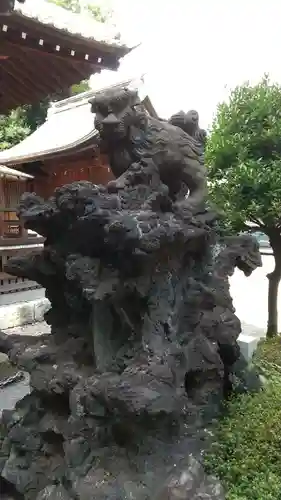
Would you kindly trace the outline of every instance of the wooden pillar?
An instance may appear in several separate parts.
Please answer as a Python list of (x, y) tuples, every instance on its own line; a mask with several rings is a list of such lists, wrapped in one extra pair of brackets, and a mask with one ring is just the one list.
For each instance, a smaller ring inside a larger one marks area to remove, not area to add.
[(3, 183), (3, 179), (4, 178), (0, 177), (0, 238), (2, 238), (4, 233), (4, 222), (5, 214), (3, 211), (3, 210), (5, 207), (5, 201)]

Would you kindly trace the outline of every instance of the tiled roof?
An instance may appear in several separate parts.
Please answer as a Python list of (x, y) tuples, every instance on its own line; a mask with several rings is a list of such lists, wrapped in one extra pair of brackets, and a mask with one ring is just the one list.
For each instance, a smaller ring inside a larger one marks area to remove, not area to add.
[(89, 99), (109, 88), (115, 88), (129, 86), (138, 89), (141, 99), (145, 98), (143, 87), (144, 83), (143, 78), (127, 80), (112, 86), (88, 91), (52, 104), (48, 112), (47, 121), (28, 137), (18, 144), (9, 149), (0, 152), (0, 164), (7, 165), (15, 165), (42, 159), (61, 153), (70, 152), (82, 146), (89, 147), (95, 143), (98, 133), (94, 127), (94, 116), (91, 112)]
[(112, 26), (108, 23), (103, 23), (99, 22), (87, 15), (74, 13), (52, 3), (50, 3), (44, 0), (25, 0), (24, 4), (15, 1), (14, 11), (25, 17), (38, 20), (41, 23), (47, 26), (51, 26), (55, 28), (66, 32), (72, 35), (80, 36), (85, 39), (93, 40), (118, 46), (123, 45), (121, 41), (117, 41), (116, 38), (118, 34), (115, 27)]

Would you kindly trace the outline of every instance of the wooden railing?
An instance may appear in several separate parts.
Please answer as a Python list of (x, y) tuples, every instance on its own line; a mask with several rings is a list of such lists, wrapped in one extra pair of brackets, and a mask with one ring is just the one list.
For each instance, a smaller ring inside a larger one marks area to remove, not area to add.
[(21, 238), (27, 236), (27, 232), (24, 228), (23, 223), (17, 218), (15, 209), (0, 208), (0, 238)]
[(29, 231), (24, 228), (23, 222), (18, 219), (16, 215), (16, 209), (10, 208), (0, 208), (0, 246), (12, 245), (20, 245), (29, 244), (35, 240), (39, 243), (43, 243), (43, 239), (35, 233)]
[(42, 237), (25, 229), (23, 223), (17, 218), (15, 209), (0, 208), (0, 296), (7, 293), (17, 292), (41, 287), (38, 284), (25, 278), (18, 278), (7, 273), (5, 267), (10, 258), (23, 255), (39, 246), (43, 246), (44, 240)]
[[(25, 278), (19, 278), (0, 271), (0, 296), (6, 294), (25, 291), (28, 290), (32, 290), (42, 288), (38, 283), (29, 280)], [(1, 297), (0, 299), (0, 306), (1, 304)]]

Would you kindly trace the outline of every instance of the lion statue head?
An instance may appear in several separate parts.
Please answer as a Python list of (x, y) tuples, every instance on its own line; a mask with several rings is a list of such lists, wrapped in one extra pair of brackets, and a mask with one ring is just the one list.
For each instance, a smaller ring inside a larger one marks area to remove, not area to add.
[(186, 113), (182, 110), (177, 113), (171, 116), (171, 118), (167, 121), (171, 124), (180, 128), (185, 132), (200, 142), (204, 144), (206, 140), (206, 135), (207, 135), (205, 130), (199, 127), (199, 113), (195, 110), (190, 110)]
[(145, 125), (146, 119), (146, 114), (142, 105), (137, 91), (125, 87), (121, 89), (109, 89), (101, 94), (96, 96), (89, 101), (91, 105), (91, 112), (95, 114), (95, 127), (98, 131), (102, 140), (112, 143), (130, 137), (130, 131), (131, 127), (141, 128)]

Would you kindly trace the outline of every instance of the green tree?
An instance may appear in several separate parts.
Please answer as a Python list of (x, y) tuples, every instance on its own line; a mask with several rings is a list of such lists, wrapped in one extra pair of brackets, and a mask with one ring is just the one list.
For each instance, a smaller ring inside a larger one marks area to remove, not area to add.
[(30, 129), (27, 124), (24, 110), (19, 108), (6, 115), (0, 115), (0, 150), (8, 149), (9, 148), (20, 142), (30, 133)]
[(90, 89), (88, 80), (83, 80), (77, 84), (72, 85), (71, 87), (66, 89), (51, 96), (46, 97), (43, 101), (29, 105), (22, 106), (22, 111), (24, 115), (31, 132), (35, 131), (38, 127), (44, 123), (46, 119), (48, 109), (50, 105), (50, 101), (58, 101), (86, 91)]
[(219, 105), (209, 138), (207, 143), (206, 160), (209, 170), (210, 190), (211, 197), (220, 211), (227, 229), (231, 231), (253, 230), (253, 226), (266, 234), (269, 238), (273, 252), (275, 263), (274, 270), (267, 276), (269, 281), (268, 296), (268, 317), (267, 334), (270, 338), (278, 333), (278, 311), (277, 306), (278, 290), (281, 277), (281, 87), (270, 82), (267, 76), (262, 81), (257, 85), (244, 84), (231, 92), (229, 100)]
[(81, 13), (84, 9), (84, 11), (89, 13), (93, 18), (100, 22), (105, 22), (113, 13), (108, 9), (102, 9), (100, 6), (92, 4), (92, 2), (86, 3), (79, 0), (48, 0), (48, 1), (75, 13)]
[(26, 105), (21, 108), (24, 114), (26, 122), (27, 123), (31, 133), (35, 131), (38, 127), (44, 123), (46, 119), (47, 113), (50, 103), (49, 97), (46, 97), (43, 101), (29, 105)]
[(80, 3), (79, 0), (47, 0), (51, 3), (53, 3), (68, 10), (70, 10), (75, 13), (80, 13), (81, 9)]

